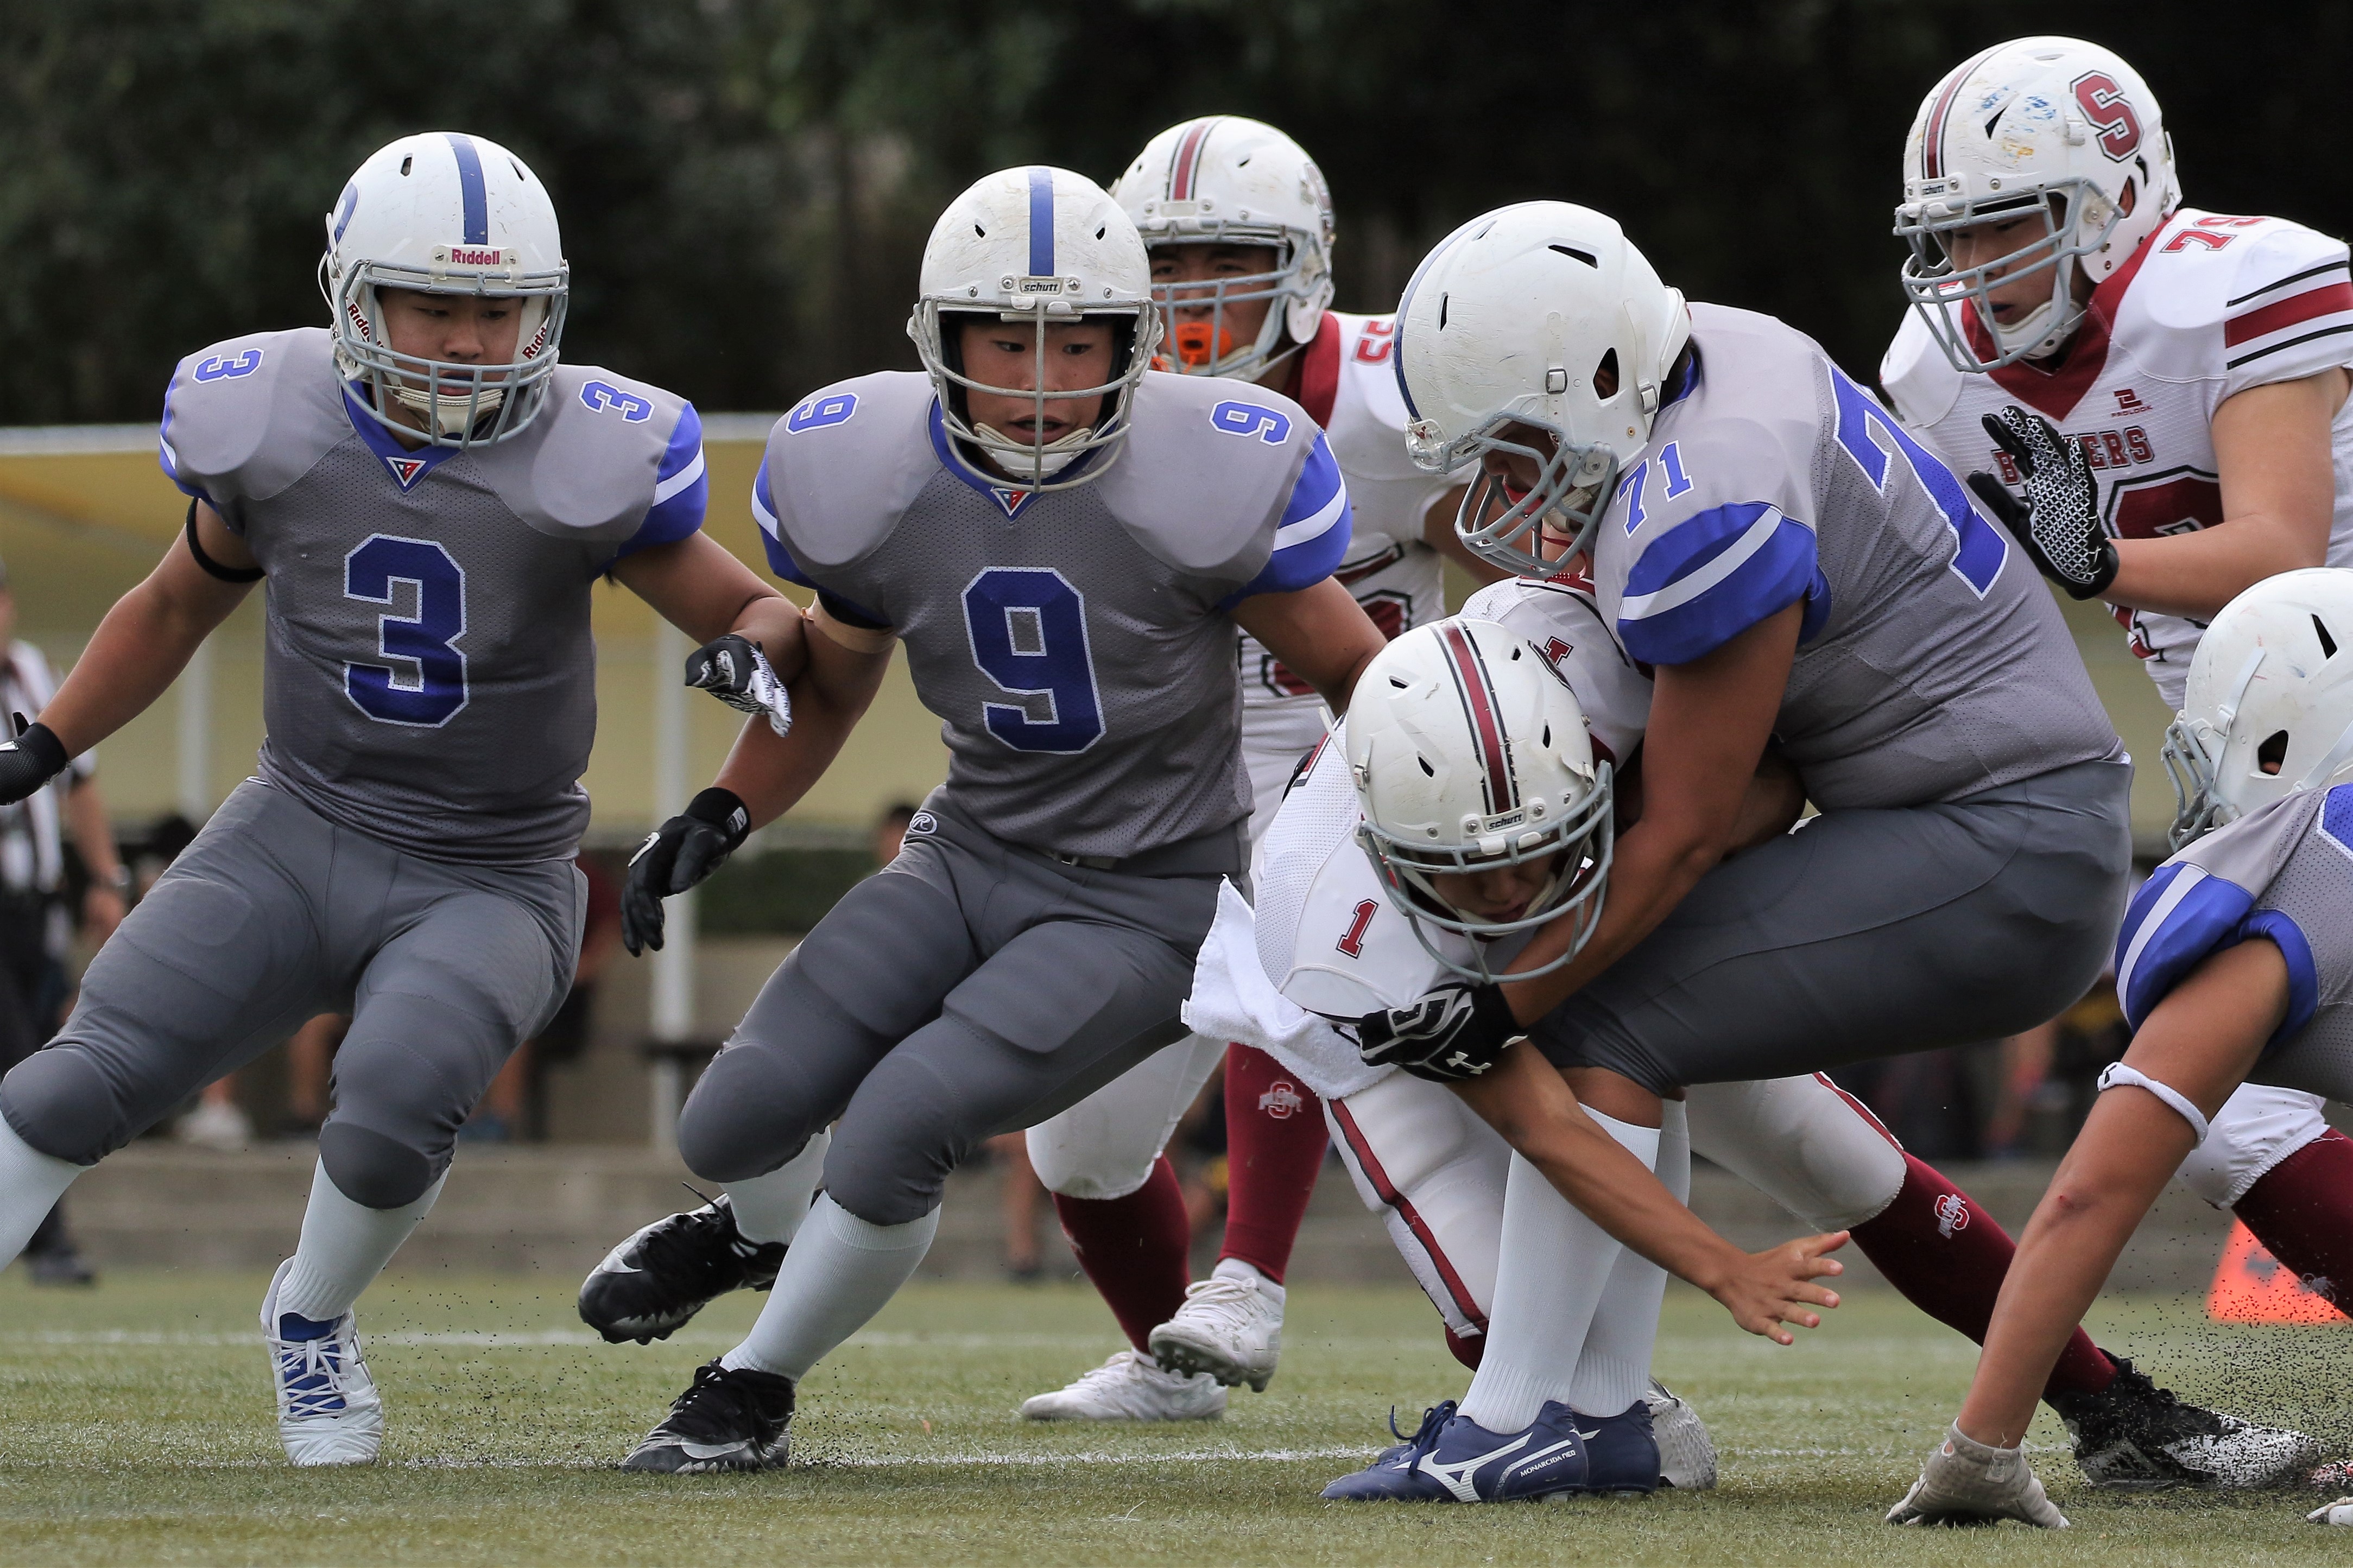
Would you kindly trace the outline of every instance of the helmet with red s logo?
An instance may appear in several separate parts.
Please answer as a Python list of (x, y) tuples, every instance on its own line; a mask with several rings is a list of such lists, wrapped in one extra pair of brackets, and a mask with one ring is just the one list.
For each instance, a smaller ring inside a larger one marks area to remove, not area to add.
[[(2181, 201), (2169, 143), (2156, 100), (2138, 73), (2110, 49), (2076, 39), (2047, 37), (2011, 41), (1985, 51), (1950, 72), (1925, 100), (1911, 129), (1905, 155), (1905, 196), (1895, 214), (1895, 233), (1911, 247), (1901, 280), (1910, 300), (1957, 370), (1977, 373), (2052, 353), (2069, 338), (2083, 316), (2073, 289), (2077, 268), (2095, 285), (2126, 263)], [(1958, 266), (1949, 241), (1957, 231), (2037, 216), (2042, 220), (2023, 242), (2000, 256)], [(1989, 289), (2036, 271), (2048, 271), (2050, 300), (2007, 325), (1997, 321)]]

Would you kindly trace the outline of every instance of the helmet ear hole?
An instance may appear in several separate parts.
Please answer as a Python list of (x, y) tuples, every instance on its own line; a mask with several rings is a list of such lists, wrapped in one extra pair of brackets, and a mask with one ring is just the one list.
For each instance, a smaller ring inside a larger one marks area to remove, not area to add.
[(2277, 775), (2283, 768), (2290, 740), (2289, 731), (2280, 730), (2269, 737), (2257, 748), (2256, 760), (2260, 770), (2267, 775)]
[(1616, 396), (1620, 384), (1620, 368), (1615, 347), (1611, 346), (1603, 355), (1595, 367), (1592, 376), (1593, 392), (1597, 399), (1604, 401)]

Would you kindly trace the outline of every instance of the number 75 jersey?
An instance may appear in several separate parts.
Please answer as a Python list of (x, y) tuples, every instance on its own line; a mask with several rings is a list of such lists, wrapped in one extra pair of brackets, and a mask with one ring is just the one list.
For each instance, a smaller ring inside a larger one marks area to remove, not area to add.
[(1040, 493), (1008, 489), (972, 465), (946, 436), (927, 376), (882, 372), (818, 392), (775, 426), (754, 489), (754, 506), (776, 574), (818, 589), (828, 614), (855, 626), (890, 629), (905, 643), (917, 695), (941, 721), (951, 760), (946, 798), (999, 839), (1057, 853), (1122, 858), (1233, 826), (1250, 812), (1250, 786), (1239, 752), (1241, 693), (1228, 610), (1255, 594), (1300, 591), (1329, 576), (1350, 542), (1349, 498), (1322, 433), (1295, 404), (1261, 389), (1223, 380), (1147, 373), (1131, 402), (1125, 447), (1093, 482)]

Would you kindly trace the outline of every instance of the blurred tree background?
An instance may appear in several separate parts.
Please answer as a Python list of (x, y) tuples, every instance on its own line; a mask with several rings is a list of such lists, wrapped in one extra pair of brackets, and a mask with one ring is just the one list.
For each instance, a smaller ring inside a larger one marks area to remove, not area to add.
[(1556, 195), (1609, 210), (1688, 295), (1781, 314), (1867, 375), (1897, 320), (1896, 246), (1887, 234), (1904, 135), (1920, 97), (1968, 52), (2010, 36), (2072, 27), (2119, 49), (2143, 70), (2167, 110), (2190, 202), (2343, 229), (2353, 166), (2326, 156), (2353, 49), (2353, 6), (2288, 3), (2230, 10), (2201, 4), (2061, 7), (1975, 0), (1767, 0), (1749, 5), (1597, 5), (1561, 0), (1125, 0), (988, 6), (949, 0), (6, 0), (0, 30), (0, 424), (151, 419), (175, 358), (221, 336), (325, 320), (313, 281), (324, 212), (360, 158), (402, 132), (467, 128), (511, 145), (555, 193), (575, 282), (566, 353), (674, 386), (708, 409), (778, 408), (833, 377), (913, 361), (901, 331), (929, 221), (948, 195), (990, 167), (1050, 160), (1110, 183), (1155, 130), (1204, 111), (1250, 113), (1291, 131), (1323, 164), (1339, 205), (1339, 303), (1386, 310), (1424, 248), (1459, 220), (1506, 200)]

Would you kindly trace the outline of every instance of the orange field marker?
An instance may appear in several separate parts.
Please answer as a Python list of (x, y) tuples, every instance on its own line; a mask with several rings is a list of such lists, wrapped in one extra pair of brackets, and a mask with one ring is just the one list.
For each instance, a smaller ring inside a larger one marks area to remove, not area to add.
[(2343, 1324), (2348, 1321), (2327, 1298), (2315, 1291), (2265, 1250), (2243, 1224), (2234, 1222), (2212, 1280), (2208, 1301), (2208, 1316), (2217, 1321), (2252, 1323)]

